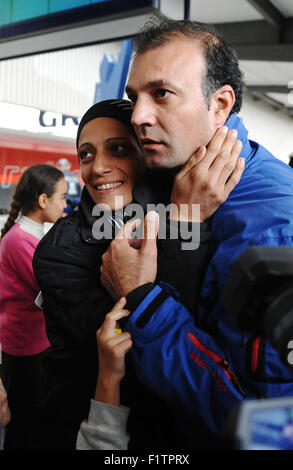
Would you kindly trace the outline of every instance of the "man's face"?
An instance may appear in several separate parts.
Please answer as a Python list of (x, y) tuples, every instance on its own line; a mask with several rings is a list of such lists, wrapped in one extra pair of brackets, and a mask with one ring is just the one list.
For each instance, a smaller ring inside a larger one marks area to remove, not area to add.
[(150, 168), (175, 168), (184, 164), (200, 145), (207, 145), (215, 132), (212, 117), (212, 111), (209, 111), (202, 92), (202, 81), (205, 74), (205, 61), (199, 41), (179, 36), (159, 47), (149, 50), (135, 58), (132, 65), (126, 91), (133, 104), (133, 114), (132, 121), (144, 152), (146, 165)]

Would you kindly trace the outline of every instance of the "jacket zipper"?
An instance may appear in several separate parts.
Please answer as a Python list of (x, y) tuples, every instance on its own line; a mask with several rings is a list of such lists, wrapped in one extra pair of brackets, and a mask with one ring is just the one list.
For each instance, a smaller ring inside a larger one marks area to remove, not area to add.
[(241, 394), (245, 396), (246, 394), (241, 385), (238, 378), (234, 372), (229, 368), (228, 363), (228, 362), (219, 356), (213, 351), (209, 349), (204, 345), (190, 332), (188, 332), (188, 336), (191, 341), (199, 350), (203, 352), (208, 356), (219, 366), (220, 366), (226, 375), (228, 379), (238, 390)]

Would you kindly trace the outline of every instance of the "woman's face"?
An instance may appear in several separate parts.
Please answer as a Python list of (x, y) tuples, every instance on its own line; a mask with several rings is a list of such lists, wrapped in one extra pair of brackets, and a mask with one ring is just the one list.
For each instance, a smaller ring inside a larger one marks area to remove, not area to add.
[(46, 206), (43, 210), (43, 218), (45, 222), (55, 223), (59, 218), (63, 216), (64, 209), (67, 207), (66, 198), (67, 188), (67, 184), (64, 178), (60, 178), (57, 182), (55, 186), (55, 190), (51, 197), (46, 197)]
[(95, 203), (108, 205), (112, 210), (124, 207), (132, 201), (132, 190), (135, 182), (138, 176), (143, 170), (143, 162), (141, 153), (135, 139), (130, 130), (121, 122), (111, 118), (101, 117), (92, 120), (83, 127), (79, 139), (78, 150), (81, 172), (81, 176), (90, 195)]

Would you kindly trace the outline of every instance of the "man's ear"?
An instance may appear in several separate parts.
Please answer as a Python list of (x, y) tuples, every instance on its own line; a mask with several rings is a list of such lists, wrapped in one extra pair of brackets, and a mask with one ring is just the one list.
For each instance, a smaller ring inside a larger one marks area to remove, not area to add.
[(38, 204), (41, 209), (46, 209), (47, 205), (48, 197), (44, 192), (43, 194), (39, 195), (38, 200)]
[(213, 110), (213, 114), (214, 124), (216, 128), (222, 127), (225, 123), (228, 118), (236, 100), (233, 88), (229, 85), (225, 85), (220, 88), (214, 92), (211, 102), (211, 109)]

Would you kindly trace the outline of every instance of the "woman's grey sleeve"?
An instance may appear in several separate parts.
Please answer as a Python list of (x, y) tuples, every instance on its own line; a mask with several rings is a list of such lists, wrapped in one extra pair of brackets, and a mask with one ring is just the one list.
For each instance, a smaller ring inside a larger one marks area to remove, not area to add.
[(77, 439), (76, 448), (78, 450), (127, 450), (127, 447), (129, 439), (126, 429), (127, 421), (129, 413), (129, 408), (124, 406), (115, 406), (93, 400), (92, 399), (88, 419), (82, 422), (80, 428)]

